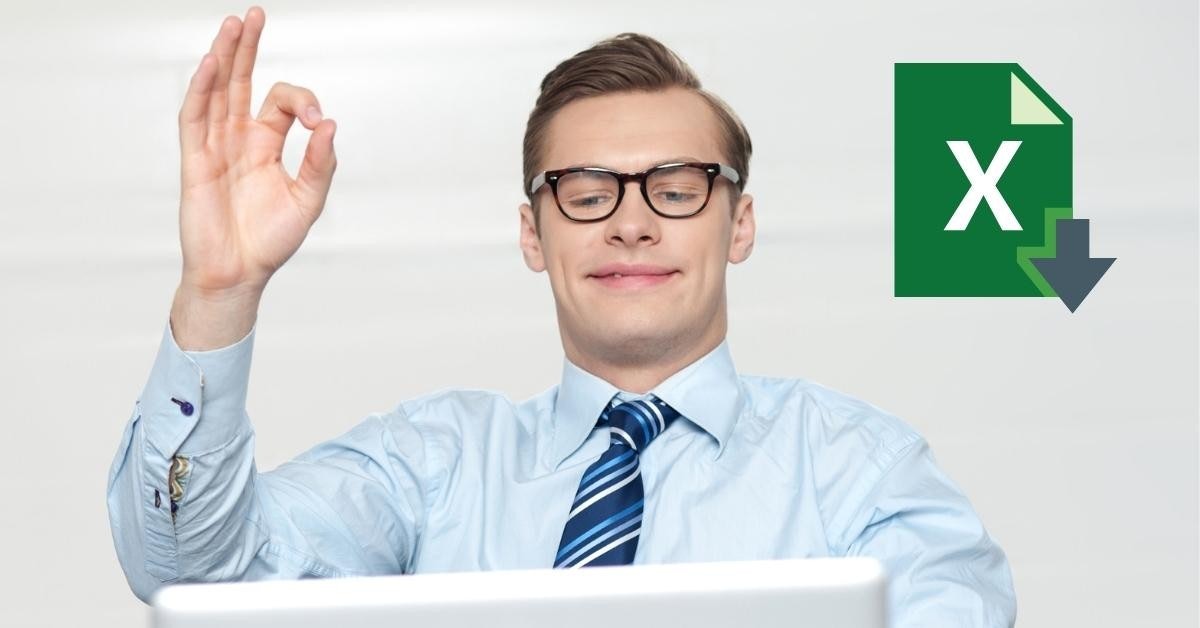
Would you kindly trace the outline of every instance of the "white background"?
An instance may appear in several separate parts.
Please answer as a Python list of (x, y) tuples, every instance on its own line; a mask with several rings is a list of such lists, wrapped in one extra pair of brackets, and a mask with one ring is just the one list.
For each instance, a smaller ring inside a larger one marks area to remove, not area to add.
[[(748, 191), (755, 195), (760, 229), (755, 255), (730, 273), (731, 347), (741, 372), (809, 378), (860, 397), (906, 419), (929, 439), (941, 463), (963, 487), (1012, 562), (1022, 626), (1197, 626), (1197, 7), (1195, 2), (1010, 2), (654, 3), (612, 2), (396, 3), (349, 1), (267, 3), (268, 22), (256, 75), (255, 106), (272, 82), (284, 80), (312, 88), (338, 123), (339, 168), (325, 213), (300, 252), (273, 281), (261, 310), (249, 408), (259, 435), (259, 467), (266, 469), (406, 398), (445, 386), (490, 387), (522, 399), (556, 383), (562, 359), (547, 280), (524, 269), (516, 245), (521, 133), (542, 76), (562, 58), (620, 31), (644, 31), (674, 47), (745, 119), (756, 148)], [(127, 589), (112, 548), (103, 500), (108, 466), (153, 358), (178, 277), (176, 113), (188, 78), (226, 13), (245, 14), (240, 2), (5, 3), (0, 16), (0, 186), (0, 387), (3, 568), (0, 623), (9, 626), (131, 626), (144, 622), (144, 608)], [(1054, 299), (899, 299), (892, 297), (892, 64), (897, 61), (1018, 61), (1074, 118), (1075, 217), (1091, 218), (1092, 254), (1119, 259), (1075, 315)], [(306, 133), (297, 133), (288, 146), (289, 163), (297, 164)]]

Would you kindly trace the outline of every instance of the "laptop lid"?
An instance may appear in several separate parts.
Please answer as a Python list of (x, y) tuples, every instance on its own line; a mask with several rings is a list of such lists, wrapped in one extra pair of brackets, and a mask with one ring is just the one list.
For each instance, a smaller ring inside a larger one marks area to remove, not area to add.
[(601, 567), (573, 570), (522, 570), (242, 583), (175, 585), (160, 590), (153, 599), (152, 625), (158, 628), (310, 628), (330, 626), (365, 628), (400, 627), (473, 628), (586, 628), (687, 626), (693, 628), (832, 626), (847, 628), (884, 628), (886, 624), (886, 578), (879, 562), (865, 558), (811, 559)]

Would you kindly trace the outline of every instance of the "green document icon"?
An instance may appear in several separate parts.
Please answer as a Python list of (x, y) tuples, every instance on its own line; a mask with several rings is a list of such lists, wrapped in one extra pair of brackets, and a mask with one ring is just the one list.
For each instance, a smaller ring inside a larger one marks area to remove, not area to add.
[(1114, 260), (1087, 257), (1087, 221), (1072, 218), (1072, 118), (1016, 63), (896, 63), (895, 68), (895, 283), (895, 296), (1008, 297), (1060, 297), (1073, 312)]

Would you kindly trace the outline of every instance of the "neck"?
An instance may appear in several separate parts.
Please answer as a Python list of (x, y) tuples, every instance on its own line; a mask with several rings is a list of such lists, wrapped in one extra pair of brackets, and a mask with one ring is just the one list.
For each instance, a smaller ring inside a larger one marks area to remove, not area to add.
[[(584, 351), (566, 335), (563, 336), (564, 351), (568, 359), (577, 366), (622, 390), (639, 394), (647, 393), (673, 375), (713, 350), (725, 339), (726, 327), (723, 320), (721, 325), (716, 325), (697, 342), (691, 343), (677, 351), (670, 350), (641, 352), (618, 347), (608, 347), (607, 351)], [(648, 343), (637, 343), (644, 348)]]

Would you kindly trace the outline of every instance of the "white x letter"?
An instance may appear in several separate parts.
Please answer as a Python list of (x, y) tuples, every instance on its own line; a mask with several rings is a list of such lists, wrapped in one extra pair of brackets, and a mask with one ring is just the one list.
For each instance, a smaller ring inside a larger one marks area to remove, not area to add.
[(1023, 230), (1007, 203), (997, 188), (997, 184), (1022, 142), (1005, 140), (1001, 144), (985, 173), (982, 169), (967, 141), (946, 141), (971, 186), (943, 230), (965, 231), (981, 200), (985, 197), (992, 213), (1003, 231), (1016, 231)]

